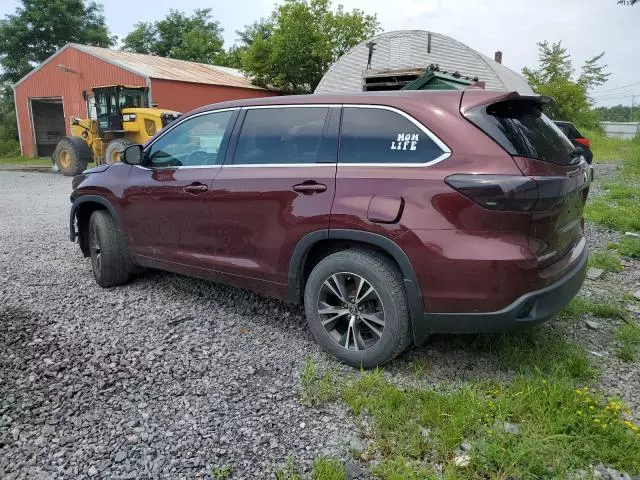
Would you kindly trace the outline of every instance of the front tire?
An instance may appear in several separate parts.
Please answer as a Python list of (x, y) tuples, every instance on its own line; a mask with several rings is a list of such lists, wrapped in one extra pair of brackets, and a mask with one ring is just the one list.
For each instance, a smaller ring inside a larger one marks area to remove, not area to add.
[(123, 284), (128, 281), (131, 269), (131, 265), (124, 240), (113, 217), (107, 212), (103, 210), (97, 210), (92, 213), (89, 223), (89, 242), (91, 262), (95, 280), (103, 289)]
[(105, 151), (105, 163), (111, 165), (111, 164), (120, 162), (120, 153), (127, 147), (135, 143), (125, 139), (119, 138), (111, 141), (108, 145)]
[(92, 153), (87, 143), (82, 138), (78, 137), (67, 136), (60, 140), (54, 151), (53, 158), (55, 163), (60, 171), (66, 176), (74, 176), (79, 174), (86, 170), (88, 163), (92, 161)]
[(371, 251), (358, 249), (342, 251), (328, 256), (318, 263), (309, 276), (305, 289), (304, 301), (308, 325), (320, 346), (346, 364), (359, 368), (372, 368), (387, 363), (404, 351), (411, 342), (408, 306), (401, 276), (397, 267), (387, 256)]

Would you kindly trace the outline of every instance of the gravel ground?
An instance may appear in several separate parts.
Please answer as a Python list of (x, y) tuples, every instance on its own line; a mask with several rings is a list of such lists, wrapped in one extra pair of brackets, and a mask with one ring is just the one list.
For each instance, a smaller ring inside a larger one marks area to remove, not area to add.
[[(317, 409), (300, 406), (298, 391), (299, 370), (309, 354), (325, 369), (337, 364), (319, 351), (305, 325), (302, 310), (240, 290), (160, 272), (148, 272), (127, 286), (104, 291), (94, 283), (88, 259), (83, 259), (77, 246), (68, 241), (69, 179), (58, 175), (20, 172), (0, 172), (0, 321), (0, 478), (201, 478), (215, 465), (230, 465), (234, 479), (272, 477), (277, 464), (292, 455), (307, 470), (313, 458), (322, 453), (349, 459), (349, 450), (363, 448), (351, 416), (337, 403)], [(424, 347), (412, 349), (384, 370), (397, 384), (429, 386), (465, 380), (509, 377), (513, 374), (497, 370), (495, 356), (470, 347), (478, 339), (472, 336), (437, 336)], [(603, 366), (602, 385), (631, 404), (636, 420), (640, 411), (640, 363), (625, 364), (615, 359), (612, 332), (618, 320), (598, 320), (602, 327), (593, 331), (581, 320), (566, 326), (550, 323), (544, 326), (585, 346)], [(623, 271), (586, 284), (581, 295), (601, 299), (620, 297), (620, 292), (640, 289), (640, 262), (628, 262)], [(601, 249), (621, 235), (593, 226), (586, 227), (590, 249)], [(426, 366), (427, 372), (416, 376), (416, 366)], [(346, 367), (338, 367), (339, 372), (354, 372)]]
[(305, 463), (324, 451), (344, 456), (355, 427), (343, 410), (336, 406), (320, 413), (300, 405), (297, 391), (298, 371), (307, 355), (319, 353), (298, 309), (242, 291), (173, 275), (152, 272), (124, 287), (104, 291), (94, 283), (89, 263), (67, 237), (70, 179), (50, 174), (0, 172), (0, 326), (0, 478), (200, 478), (213, 465), (230, 465), (235, 478), (265, 478), (277, 462), (290, 454)]

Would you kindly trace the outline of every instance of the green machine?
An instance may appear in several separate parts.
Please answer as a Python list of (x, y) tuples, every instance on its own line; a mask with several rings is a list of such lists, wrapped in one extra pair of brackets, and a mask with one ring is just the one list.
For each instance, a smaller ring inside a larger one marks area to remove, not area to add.
[(417, 90), (459, 90), (471, 87), (484, 88), (484, 82), (480, 82), (477, 77), (469, 77), (461, 75), (459, 72), (449, 72), (440, 70), (439, 66), (431, 64), (425, 69), (414, 69), (392, 70), (373, 72), (369, 72), (363, 76), (363, 91)]

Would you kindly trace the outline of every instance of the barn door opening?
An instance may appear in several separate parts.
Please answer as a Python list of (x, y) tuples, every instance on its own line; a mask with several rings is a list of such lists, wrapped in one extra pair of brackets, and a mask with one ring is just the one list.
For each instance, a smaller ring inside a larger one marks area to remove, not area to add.
[(36, 155), (39, 157), (51, 156), (59, 140), (66, 135), (66, 126), (64, 116), (63, 103), (62, 98), (43, 98), (41, 99), (30, 99), (30, 106), (36, 151)]

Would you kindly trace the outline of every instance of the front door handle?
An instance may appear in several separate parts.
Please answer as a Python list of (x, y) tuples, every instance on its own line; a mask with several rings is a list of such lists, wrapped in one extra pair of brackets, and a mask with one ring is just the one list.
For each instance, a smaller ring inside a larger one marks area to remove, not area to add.
[(183, 190), (184, 192), (192, 194), (198, 194), (206, 192), (209, 189), (206, 185), (198, 183), (194, 183), (184, 187)]
[(306, 195), (312, 195), (318, 193), (324, 192), (328, 189), (326, 185), (315, 182), (303, 182), (305, 183), (294, 185), (293, 188), (294, 191), (302, 193)]

